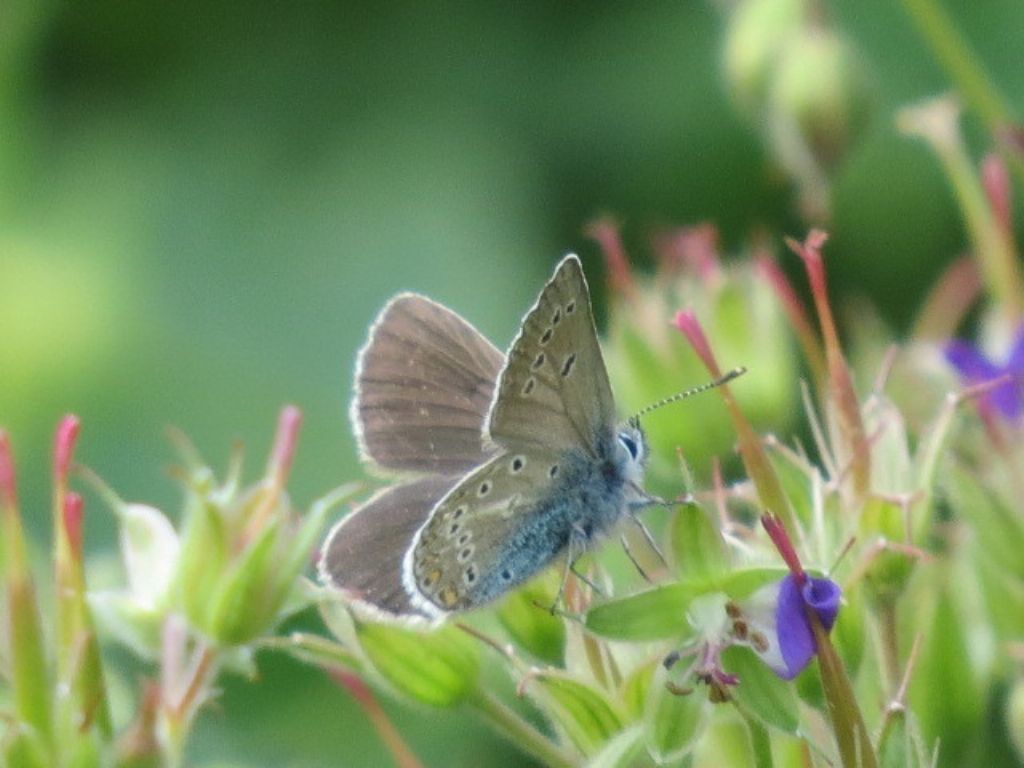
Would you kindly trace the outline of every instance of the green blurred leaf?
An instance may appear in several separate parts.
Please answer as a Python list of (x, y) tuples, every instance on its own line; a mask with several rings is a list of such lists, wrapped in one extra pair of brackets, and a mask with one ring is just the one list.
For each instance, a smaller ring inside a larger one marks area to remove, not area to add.
[[(919, 719), (927, 743), (940, 739), (944, 765), (953, 765), (965, 755), (979, 734), (978, 725), (985, 716), (984, 701), (971, 665), (967, 629), (954, 604), (952, 593), (955, 585), (946, 585), (938, 596), (930, 616), (923, 614), (924, 625), (933, 629), (923, 633), (919, 659), (911, 684), (908, 701)], [(941, 689), (941, 695), (934, 695), (937, 689)]]
[(0, 763), (6, 768), (51, 768), (52, 762), (48, 754), (48, 750), (36, 731), (22, 722), (5, 724), (1, 755), (5, 758)]
[(360, 645), (374, 668), (394, 689), (419, 702), (440, 707), (452, 706), (466, 697), (476, 687), (480, 669), (479, 647), (464, 633), (450, 625), (428, 633), (383, 624), (357, 623), (356, 631)]

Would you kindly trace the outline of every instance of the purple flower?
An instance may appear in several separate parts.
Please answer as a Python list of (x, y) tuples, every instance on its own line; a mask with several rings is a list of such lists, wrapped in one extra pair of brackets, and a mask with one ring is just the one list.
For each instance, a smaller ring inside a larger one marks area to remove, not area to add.
[(791, 572), (780, 581), (763, 588), (746, 601), (728, 604), (727, 612), (732, 622), (732, 633), (735, 640), (752, 648), (775, 673), (785, 680), (791, 680), (804, 669), (816, 653), (816, 645), (807, 610), (813, 611), (827, 632), (833, 626), (838, 612), (841, 595), (841, 588), (830, 579), (807, 576), (802, 587)]
[(996, 411), (1008, 421), (1016, 421), (1024, 411), (1024, 390), (1021, 385), (1024, 380), (1024, 325), (1019, 330), (1004, 363), (998, 364), (992, 361), (972, 343), (961, 340), (952, 340), (945, 345), (944, 354), (948, 362), (953, 366), (968, 385), (980, 384), (1010, 375), (1011, 379), (980, 395), (978, 401), (983, 410)]

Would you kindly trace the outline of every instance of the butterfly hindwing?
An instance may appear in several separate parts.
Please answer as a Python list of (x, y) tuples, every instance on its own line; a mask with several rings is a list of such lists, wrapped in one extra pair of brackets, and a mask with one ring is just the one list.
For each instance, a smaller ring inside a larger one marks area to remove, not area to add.
[(429, 604), (422, 607), (429, 612), (446, 612), (468, 609), (487, 602), (527, 579), (549, 563), (565, 546), (568, 528), (560, 516), (561, 511), (544, 494), (557, 486), (559, 473), (567, 471), (562, 459), (550, 451), (499, 454), (460, 481), (438, 504), (423, 527), (406, 559), (405, 574), (407, 588)]
[(510, 450), (523, 445), (540, 446), (554, 451), (574, 447), (591, 448), (602, 432), (613, 430), (615, 420), (614, 401), (599, 345), (590, 302), (589, 292), (578, 257), (570, 255), (561, 262), (536, 303), (524, 319), (521, 330), (510, 349), (488, 417), (486, 434), (489, 440)]
[(449, 474), (464, 472), (481, 463), (487, 456), (482, 445), (481, 432), (504, 356), (469, 323), (445, 307), (417, 294), (400, 294), (386, 305), (369, 331), (369, 339), (358, 356), (351, 418), (362, 455), (383, 470)]
[(320, 580), (340, 590), (361, 603), (388, 614), (399, 616), (420, 613), (402, 582), (402, 556), (382, 557), (381, 552), (404, 552), (435, 506), (459, 481), (458, 477), (433, 476), (390, 487), (379, 492), (345, 518), (332, 529), (322, 549), (319, 561)]

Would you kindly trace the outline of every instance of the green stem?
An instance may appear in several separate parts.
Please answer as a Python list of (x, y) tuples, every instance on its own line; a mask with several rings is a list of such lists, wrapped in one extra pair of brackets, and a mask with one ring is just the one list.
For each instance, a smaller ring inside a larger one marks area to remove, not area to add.
[[(938, 0), (903, 0), (903, 5), (926, 43), (939, 63), (971, 108), (977, 112), (992, 135), (997, 136), (1016, 120), (1008, 103), (988, 75), (972, 49), (958, 32), (956, 26)], [(1024, 159), (1019, 154), (1003, 150), (1002, 154), (1010, 163), (1020, 180), (1024, 182)]]
[(881, 646), (882, 666), (887, 696), (893, 696), (899, 684), (900, 665), (899, 658), (896, 611), (894, 601), (886, 599), (879, 608), (879, 627)]
[(478, 690), (469, 701), (484, 718), (493, 727), (513, 744), (545, 765), (555, 768), (575, 768), (581, 764), (579, 759), (556, 744), (519, 715), (495, 697), (484, 691)]

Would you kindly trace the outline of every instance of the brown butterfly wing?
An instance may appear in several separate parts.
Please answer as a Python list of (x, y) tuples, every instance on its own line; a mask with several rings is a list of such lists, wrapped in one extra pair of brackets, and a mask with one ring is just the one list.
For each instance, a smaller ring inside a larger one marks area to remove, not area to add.
[(449, 309), (417, 294), (400, 294), (386, 305), (369, 331), (369, 339), (358, 356), (351, 418), (362, 456), (384, 470), (424, 473), (455, 474), (476, 467), (488, 457), (482, 445), (481, 433), (504, 356), (471, 325)]
[(458, 477), (432, 476), (381, 490), (336, 525), (329, 534), (321, 552), (318, 567), (322, 581), (342, 591), (349, 597), (382, 613), (397, 616), (422, 614), (403, 584), (403, 558), (415, 535), (439, 501), (460, 481)]

